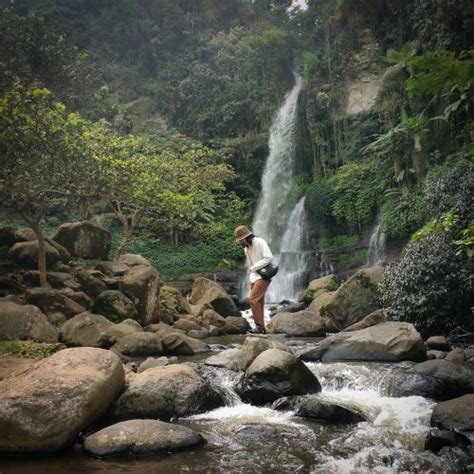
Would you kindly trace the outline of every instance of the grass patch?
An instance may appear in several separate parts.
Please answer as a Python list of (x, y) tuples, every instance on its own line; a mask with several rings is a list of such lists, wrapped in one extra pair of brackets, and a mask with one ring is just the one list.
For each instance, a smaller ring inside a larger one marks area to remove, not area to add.
[(0, 350), (4, 351), (19, 357), (35, 359), (39, 360), (50, 356), (63, 347), (62, 343), (39, 343), (31, 341), (11, 340), (0, 341)]

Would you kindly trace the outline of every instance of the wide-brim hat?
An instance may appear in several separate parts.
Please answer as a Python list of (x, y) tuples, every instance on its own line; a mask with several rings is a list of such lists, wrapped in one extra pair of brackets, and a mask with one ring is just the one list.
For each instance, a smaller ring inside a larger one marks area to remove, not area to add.
[(238, 243), (253, 234), (252, 233), (246, 226), (242, 225), (237, 227), (234, 231), (235, 241)]

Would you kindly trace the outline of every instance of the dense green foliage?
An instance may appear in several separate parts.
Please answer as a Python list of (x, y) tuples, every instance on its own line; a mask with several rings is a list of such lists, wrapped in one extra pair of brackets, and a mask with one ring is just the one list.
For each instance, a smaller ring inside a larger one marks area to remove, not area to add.
[[(239, 259), (231, 239), (233, 226), (249, 222), (260, 191), (260, 180), (267, 149), (268, 127), (293, 79), (292, 69), (299, 70), (305, 81), (298, 108), (297, 180), (290, 197), (295, 201), (304, 194), (310, 223), (310, 240), (316, 250), (356, 244), (378, 220), (388, 239), (404, 240), (427, 223), (438, 220), (455, 207), (451, 201), (440, 215), (431, 204), (430, 192), (441, 202), (453, 195), (437, 177), (449, 176), (451, 165), (461, 154), (468, 155), (472, 142), (472, 96), (473, 56), (469, 42), (474, 6), (466, 0), (370, 0), (310, 1), (307, 11), (288, 13), (289, 1), (251, 0), (104, 0), (96, 3), (90, 0), (16, 0), (0, 13), (2, 48), (0, 55), (0, 89), (4, 95), (17, 81), (40, 89), (47, 87), (71, 111), (93, 121), (106, 120), (94, 125), (86, 148), (116, 168), (102, 180), (100, 201), (89, 202), (83, 212), (115, 227), (124, 222), (124, 243), (131, 252), (140, 248), (166, 273), (234, 266)], [(349, 88), (368, 79), (381, 89), (373, 105), (358, 113), (348, 112)], [(468, 221), (455, 237), (459, 248), (469, 246), (470, 230)], [(48, 218), (64, 219), (71, 215), (51, 203)], [(219, 180), (204, 180), (205, 170), (219, 170)], [(97, 151), (102, 138), (110, 148), (106, 154)], [(134, 222), (134, 214), (146, 202), (146, 208)], [(126, 235), (131, 222), (136, 242)], [(362, 263), (361, 252), (351, 259)], [(342, 256), (342, 265), (354, 263)]]

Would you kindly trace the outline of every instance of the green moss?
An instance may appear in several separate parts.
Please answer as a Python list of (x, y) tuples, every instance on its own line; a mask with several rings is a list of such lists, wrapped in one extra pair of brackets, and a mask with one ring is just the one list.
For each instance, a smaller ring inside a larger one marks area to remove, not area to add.
[(346, 253), (339, 255), (338, 260), (339, 265), (343, 267), (348, 267), (354, 265), (359, 265), (363, 264), (367, 261), (368, 251), (367, 249), (360, 249), (362, 250), (357, 250), (351, 253)]
[(38, 343), (31, 341), (9, 340), (7, 341), (0, 341), (0, 350), (7, 352), (20, 357), (35, 359), (42, 359), (50, 356), (59, 350), (64, 346), (60, 343)]

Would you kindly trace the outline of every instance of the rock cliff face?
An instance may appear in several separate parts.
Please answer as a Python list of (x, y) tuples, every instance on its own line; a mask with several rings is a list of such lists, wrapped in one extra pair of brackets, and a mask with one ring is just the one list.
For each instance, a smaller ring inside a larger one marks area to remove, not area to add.
[(347, 100), (345, 113), (349, 116), (355, 115), (362, 112), (366, 112), (372, 109), (376, 103), (377, 97), (382, 84), (383, 70), (378, 58), (380, 57), (378, 42), (370, 29), (364, 29), (359, 35), (360, 48), (358, 52), (352, 56), (351, 61), (349, 74), (352, 78), (347, 84)]

